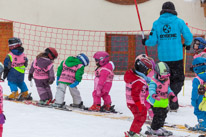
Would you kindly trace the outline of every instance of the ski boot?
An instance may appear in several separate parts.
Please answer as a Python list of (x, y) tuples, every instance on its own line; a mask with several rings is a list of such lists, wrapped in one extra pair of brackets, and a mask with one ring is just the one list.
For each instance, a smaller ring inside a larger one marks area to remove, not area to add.
[(10, 95), (5, 97), (6, 100), (14, 100), (18, 99), (19, 94), (17, 90), (16, 92), (12, 92)]
[(83, 109), (86, 107), (83, 105), (83, 101), (81, 101), (80, 104), (70, 104), (71, 107)]
[(206, 132), (206, 126), (205, 128), (206, 124), (204, 127), (204, 123), (205, 123), (203, 119), (199, 119), (198, 121), (199, 123), (193, 127), (189, 127), (188, 129), (194, 131), (201, 131)]
[(94, 104), (89, 108), (87, 109), (90, 111), (100, 111), (101, 107), (101, 105), (99, 104)]
[(18, 101), (27, 100), (32, 100), (31, 93), (27, 93), (29, 92), (27, 91), (20, 93), (17, 99)]
[(48, 99), (50, 100), (40, 100), (37, 104), (37, 105), (42, 106), (49, 106), (53, 103), (52, 99)]
[(101, 112), (116, 112), (114, 108), (114, 104), (112, 107), (109, 103), (108, 105), (103, 105), (100, 109)]
[(164, 132), (161, 128), (157, 130), (153, 130), (152, 128), (147, 126), (148, 129), (145, 133), (145, 134), (150, 135), (163, 136), (169, 136), (169, 133), (165, 131)]
[(169, 136), (174, 134), (172, 133), (174, 132), (169, 131), (162, 127), (160, 128), (165, 134), (166, 132)]
[(66, 102), (61, 103), (63, 104), (54, 103), (51, 105), (52, 107), (57, 108), (66, 108)]

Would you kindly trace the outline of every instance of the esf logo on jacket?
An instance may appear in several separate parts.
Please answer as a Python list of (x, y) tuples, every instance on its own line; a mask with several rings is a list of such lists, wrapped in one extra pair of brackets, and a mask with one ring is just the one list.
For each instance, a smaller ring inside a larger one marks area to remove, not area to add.
[(172, 38), (173, 39), (177, 37), (177, 34), (176, 33), (170, 34), (167, 33), (170, 33), (172, 28), (171, 27), (171, 26), (167, 24), (168, 25), (164, 25), (163, 28), (163, 32), (167, 34), (161, 34), (160, 35), (160, 39), (171, 39)]

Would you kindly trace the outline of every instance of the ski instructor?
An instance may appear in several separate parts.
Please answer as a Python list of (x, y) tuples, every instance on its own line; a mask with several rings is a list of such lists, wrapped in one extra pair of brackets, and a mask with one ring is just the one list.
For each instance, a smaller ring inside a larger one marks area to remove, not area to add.
[[(153, 26), (151, 31), (149, 35), (149, 39), (146, 38), (142, 39), (142, 44), (148, 46), (153, 46), (158, 45), (158, 56), (159, 60), (166, 63), (169, 67), (171, 72), (169, 73), (171, 74), (170, 79), (170, 86), (172, 90), (175, 93), (176, 97), (181, 90), (181, 89), (184, 84), (184, 80), (185, 78), (184, 74), (183, 61), (183, 47), (187, 48), (186, 49), (186, 50), (190, 50), (190, 46), (192, 42), (193, 38), (193, 36), (185, 22), (181, 19), (177, 17), (177, 12), (176, 12), (174, 4), (172, 2), (168, 1), (169, 2), (165, 2), (162, 6), (162, 9), (160, 13), (160, 17), (153, 23)], [(174, 102), (170, 101), (170, 111), (177, 111), (179, 107), (178, 101)], [(184, 40), (184, 44), (182, 44), (181, 34), (183, 36)]]

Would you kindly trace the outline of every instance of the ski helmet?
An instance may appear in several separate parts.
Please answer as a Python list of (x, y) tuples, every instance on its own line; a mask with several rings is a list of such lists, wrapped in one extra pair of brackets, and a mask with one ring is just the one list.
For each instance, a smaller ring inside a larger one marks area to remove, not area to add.
[(205, 71), (206, 69), (206, 58), (198, 57), (194, 59), (192, 63), (193, 71), (197, 74), (198, 74)]
[(45, 52), (50, 59), (53, 60), (57, 58), (58, 57), (58, 53), (55, 48), (49, 47), (50, 48), (46, 48), (45, 51)]
[(83, 53), (81, 53), (77, 55), (77, 58), (82, 62), (84, 66), (88, 66), (89, 64), (89, 58)]
[(18, 47), (21, 47), (22, 45), (22, 43), (20, 39), (15, 37), (12, 38), (11, 37), (8, 41), (9, 47), (10, 50), (14, 49)]
[(2, 73), (4, 69), (4, 65), (0, 62), (0, 73)]
[(170, 71), (169, 67), (166, 63), (162, 62), (160, 62), (156, 64), (155, 69), (155, 77), (159, 79), (165, 79), (169, 77), (170, 75)]
[[(206, 41), (201, 37), (196, 37), (195, 39), (194, 37), (193, 47), (194, 50), (197, 51), (204, 49), (206, 46)], [(195, 49), (194, 46), (197, 45), (198, 45), (198, 49)]]
[(135, 61), (134, 69), (137, 71), (138, 71), (146, 75), (150, 73), (149, 72), (152, 70), (152, 66), (153, 67), (151, 62), (148, 58), (144, 57), (146, 58), (137, 58)]
[(103, 51), (99, 51), (95, 53), (93, 57), (98, 64), (99, 66), (103, 66), (108, 63), (109, 63), (109, 54), (107, 52)]
[(137, 56), (135, 60), (142, 58), (147, 58), (151, 61), (152, 65), (152, 68), (154, 71), (155, 67), (155, 63), (153, 59), (154, 58), (149, 57), (145, 54), (141, 54)]

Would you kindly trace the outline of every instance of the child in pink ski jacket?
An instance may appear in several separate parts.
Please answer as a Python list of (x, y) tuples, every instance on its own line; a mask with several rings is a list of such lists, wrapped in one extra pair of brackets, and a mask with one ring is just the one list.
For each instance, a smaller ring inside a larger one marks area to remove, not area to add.
[(89, 109), (89, 110), (94, 111), (100, 111), (101, 105), (101, 97), (104, 101), (104, 105), (101, 108), (107, 111), (111, 111), (112, 108), (111, 105), (112, 102), (109, 93), (112, 86), (112, 83), (114, 75), (113, 71), (115, 67), (112, 61), (109, 61), (109, 55), (107, 52), (103, 51), (99, 51), (95, 53), (93, 57), (95, 60), (97, 67), (95, 71), (94, 87), (93, 96), (93, 104)]
[(46, 104), (48, 104), (53, 98), (52, 92), (50, 87), (50, 83), (51, 84), (54, 82), (55, 78), (53, 66), (53, 60), (57, 58), (58, 56), (58, 54), (55, 48), (49, 47), (50, 48), (46, 48), (44, 52), (39, 54), (33, 62), (32, 61), (31, 67), (29, 71), (29, 75), (28, 80), (31, 81), (33, 77), (37, 88), (37, 90), (40, 98), (40, 102), (39, 103), (43, 105)]
[[(3, 131), (3, 125), (5, 122), (5, 117), (3, 113), (3, 89), (0, 84), (0, 137), (2, 137)], [(1, 78), (2, 73), (4, 69), (4, 66), (3, 65), (0, 61), (0, 82), (4, 82), (3, 81)]]

